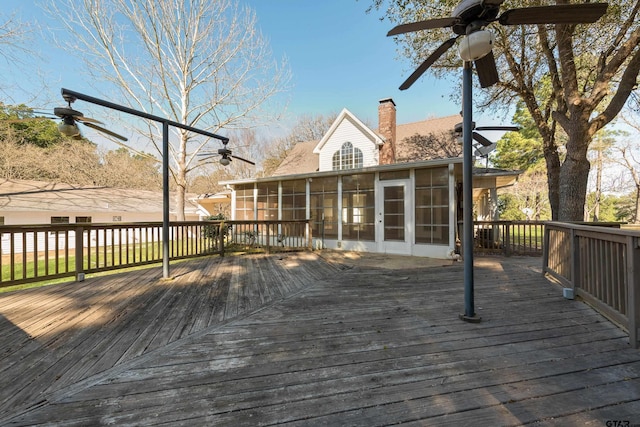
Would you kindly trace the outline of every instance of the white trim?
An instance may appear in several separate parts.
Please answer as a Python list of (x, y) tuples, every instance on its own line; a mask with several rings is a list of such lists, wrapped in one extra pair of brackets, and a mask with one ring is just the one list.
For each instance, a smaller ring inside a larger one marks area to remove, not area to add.
[(384, 139), (382, 138), (363, 123), (354, 115), (345, 108), (344, 108), (316, 146), (313, 151), (314, 154), (319, 154), (326, 143), (333, 135), (336, 130), (345, 119), (349, 120), (369, 139), (378, 146), (384, 144)]

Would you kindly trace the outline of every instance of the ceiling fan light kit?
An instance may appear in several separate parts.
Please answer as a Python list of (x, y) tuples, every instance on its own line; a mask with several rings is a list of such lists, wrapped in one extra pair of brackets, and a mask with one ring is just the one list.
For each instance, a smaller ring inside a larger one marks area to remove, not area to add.
[(68, 137), (75, 137), (81, 134), (80, 133), (79, 129), (72, 120), (67, 119), (63, 119), (57, 126), (59, 132), (64, 135)]
[(458, 50), (460, 56), (462, 60), (468, 62), (475, 61), (487, 55), (492, 50), (495, 40), (493, 33), (487, 30), (480, 30), (463, 37), (459, 45)]

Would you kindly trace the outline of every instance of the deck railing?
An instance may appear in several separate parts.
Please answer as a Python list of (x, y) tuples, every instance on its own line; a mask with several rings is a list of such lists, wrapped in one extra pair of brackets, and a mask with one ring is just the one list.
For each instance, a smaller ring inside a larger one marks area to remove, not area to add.
[[(0, 226), (0, 287), (73, 276), (81, 280), (85, 274), (162, 262), (162, 222), (146, 223), (96, 224), (87, 223), (13, 226)], [(173, 260), (240, 251), (274, 251), (311, 249), (311, 232), (308, 220), (296, 221), (191, 221), (170, 223), (169, 257)]]
[(636, 231), (553, 222), (548, 222), (545, 228), (544, 242), (543, 271), (571, 290), (574, 296), (583, 299), (601, 313), (622, 327), (629, 333), (630, 343), (634, 348), (639, 348), (640, 306), (640, 233)]
[(543, 249), (544, 222), (538, 221), (474, 221), (474, 252), (484, 254), (499, 254), (507, 256), (514, 255), (542, 255)]

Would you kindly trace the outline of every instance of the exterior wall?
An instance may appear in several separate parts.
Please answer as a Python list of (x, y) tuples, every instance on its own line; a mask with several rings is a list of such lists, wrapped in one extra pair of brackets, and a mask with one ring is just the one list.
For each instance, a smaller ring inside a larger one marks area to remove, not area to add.
[(366, 137), (363, 133), (347, 116), (338, 126), (330, 138), (324, 145), (319, 155), (319, 171), (332, 171), (332, 159), (335, 152), (339, 150), (344, 142), (350, 142), (356, 148), (361, 149), (363, 156), (363, 167), (378, 166), (378, 149), (376, 144), (370, 139)]
[[(0, 215), (4, 217), (4, 225), (22, 225), (51, 224), (51, 217), (69, 217), (69, 223), (72, 224), (76, 223), (76, 217), (91, 217), (91, 223), (98, 223), (125, 222), (153, 222), (162, 221), (162, 213), (128, 212), (70, 212), (66, 211), (62, 212), (50, 211), (4, 211)], [(198, 220), (198, 214), (193, 215), (186, 215), (185, 221)], [(170, 219), (175, 220), (175, 215), (171, 215)], [(113, 219), (119, 216), (119, 220)]]

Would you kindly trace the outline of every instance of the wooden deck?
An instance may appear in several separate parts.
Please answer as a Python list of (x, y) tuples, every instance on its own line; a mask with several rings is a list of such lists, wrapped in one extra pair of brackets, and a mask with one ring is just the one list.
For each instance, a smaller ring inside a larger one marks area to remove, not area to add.
[(640, 351), (630, 349), (627, 335), (581, 302), (563, 300), (560, 288), (541, 277), (540, 258), (476, 258), (476, 308), (483, 322), (473, 325), (457, 320), (463, 309), (462, 265), (421, 267), (417, 258), (394, 268), (377, 269), (356, 262), (336, 263), (311, 252), (201, 259), (172, 265), (173, 280), (162, 281), (160, 268), (95, 278), (79, 283), (0, 294), (0, 425), (275, 425), (447, 425), (605, 425), (607, 420), (624, 420), (640, 426)]

